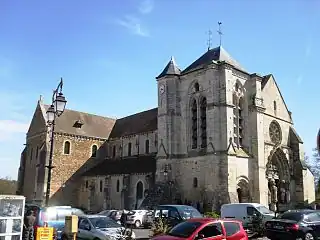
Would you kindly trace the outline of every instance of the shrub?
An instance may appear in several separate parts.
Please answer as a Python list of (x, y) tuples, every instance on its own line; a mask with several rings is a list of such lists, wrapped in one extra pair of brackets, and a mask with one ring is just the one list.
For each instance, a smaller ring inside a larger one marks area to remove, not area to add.
[(151, 236), (149, 237), (152, 237), (163, 234), (167, 233), (169, 230), (169, 226), (165, 219), (163, 218), (159, 218), (154, 220), (152, 225), (151, 228)]
[(214, 212), (205, 212), (204, 215), (205, 217), (216, 218), (214, 219), (219, 218), (220, 218), (220, 215), (218, 213)]
[(122, 228), (118, 231), (117, 232), (118, 235), (116, 236), (116, 240), (133, 240), (134, 238), (132, 236), (133, 230), (130, 228)]

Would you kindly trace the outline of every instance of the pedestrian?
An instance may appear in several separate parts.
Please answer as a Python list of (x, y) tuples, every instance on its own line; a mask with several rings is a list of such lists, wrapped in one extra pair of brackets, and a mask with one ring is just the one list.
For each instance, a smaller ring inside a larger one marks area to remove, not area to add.
[(34, 226), (36, 219), (32, 210), (28, 210), (24, 218), (23, 236), (23, 240), (34, 240)]
[(122, 226), (126, 226), (126, 222), (127, 218), (125, 211), (123, 211), (121, 215), (120, 220)]

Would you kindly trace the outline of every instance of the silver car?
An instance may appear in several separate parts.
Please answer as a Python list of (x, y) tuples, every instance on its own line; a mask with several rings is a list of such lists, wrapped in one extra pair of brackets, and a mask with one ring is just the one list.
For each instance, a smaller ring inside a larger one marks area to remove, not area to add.
[[(91, 240), (95, 239), (104, 240), (113, 240), (122, 239), (121, 236), (131, 234), (131, 238), (135, 238), (134, 232), (129, 230), (125, 231), (125, 229), (119, 224), (110, 218), (102, 215), (85, 215), (79, 217), (77, 239), (86, 239)], [(61, 239), (67, 239), (67, 235), (63, 235)]]

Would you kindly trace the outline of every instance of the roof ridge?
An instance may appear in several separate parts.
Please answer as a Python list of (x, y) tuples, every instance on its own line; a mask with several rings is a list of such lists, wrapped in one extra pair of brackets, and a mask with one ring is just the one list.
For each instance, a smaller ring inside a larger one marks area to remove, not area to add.
[[(112, 120), (116, 120), (116, 118), (109, 117), (95, 114), (90, 113), (76, 110), (67, 108), (64, 110), (71, 111), (75, 112), (89, 115), (93, 116), (100, 117)], [(44, 104), (44, 106), (50, 107), (49, 106), (48, 104)]]
[(139, 112), (129, 115), (125, 116), (121, 118), (116, 119), (119, 120), (127, 118), (132, 117), (133, 117), (133, 116), (145, 113), (149, 111), (152, 111), (158, 109), (158, 107), (156, 107), (151, 109), (150, 109)]

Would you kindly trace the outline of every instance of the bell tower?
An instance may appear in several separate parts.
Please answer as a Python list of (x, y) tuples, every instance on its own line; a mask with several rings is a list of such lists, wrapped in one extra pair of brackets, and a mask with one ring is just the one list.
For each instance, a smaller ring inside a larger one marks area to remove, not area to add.
[(162, 164), (163, 165), (170, 163), (170, 158), (178, 152), (179, 145), (180, 139), (179, 123), (181, 116), (179, 97), (179, 78), (181, 70), (177, 66), (173, 57), (172, 56), (169, 62), (161, 73), (157, 78), (158, 92), (158, 138), (157, 171), (161, 171), (156, 175), (160, 177), (160, 173), (163, 168)]

